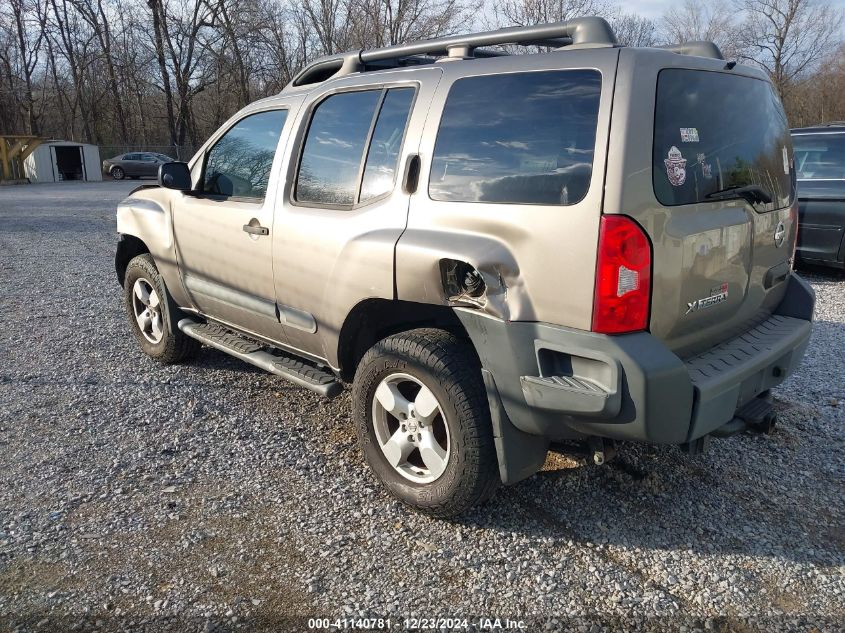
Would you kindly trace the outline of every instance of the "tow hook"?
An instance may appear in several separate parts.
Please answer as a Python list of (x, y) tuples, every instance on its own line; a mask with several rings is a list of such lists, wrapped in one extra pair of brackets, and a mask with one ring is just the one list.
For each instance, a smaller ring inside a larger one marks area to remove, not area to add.
[(588, 439), (589, 448), (592, 453), (593, 462), (597, 465), (602, 465), (610, 461), (616, 457), (617, 451), (616, 443), (614, 440), (593, 436)]

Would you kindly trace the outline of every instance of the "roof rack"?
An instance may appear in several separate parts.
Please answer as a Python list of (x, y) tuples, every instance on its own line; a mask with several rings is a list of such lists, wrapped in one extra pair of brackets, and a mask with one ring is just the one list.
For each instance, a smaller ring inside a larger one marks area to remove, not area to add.
[[(443, 37), (374, 49), (354, 51), (327, 56), (317, 59), (295, 76), (289, 85), (295, 87), (319, 83), (331, 78), (359, 72), (433, 63), (440, 57), (459, 59), (491, 57), (506, 55), (503, 51), (481, 48), (500, 45), (541, 46), (559, 48), (576, 45), (603, 46), (619, 46), (614, 33), (607, 20), (597, 17), (583, 17), (561, 22), (520, 27), (512, 27), (484, 32)], [(709, 41), (693, 41), (677, 44), (657, 47), (674, 53), (725, 60), (717, 45)]]
[(656, 47), (679, 54), (704, 57), (725, 60), (718, 46), (713, 41), (692, 41), (677, 44), (661, 46)]
[(477, 50), (481, 47), (502, 45), (541, 46), (561, 47), (575, 45), (618, 46), (614, 32), (606, 20), (598, 17), (583, 17), (562, 22), (521, 27), (513, 27), (484, 32), (443, 37), (374, 49), (349, 52), (320, 58), (310, 64), (293, 78), (291, 86), (299, 86), (322, 82), (330, 78), (367, 70), (367, 66), (385, 67), (378, 63), (390, 61), (399, 66), (433, 62), (436, 55), (458, 58), (499, 56), (505, 54), (497, 51)]

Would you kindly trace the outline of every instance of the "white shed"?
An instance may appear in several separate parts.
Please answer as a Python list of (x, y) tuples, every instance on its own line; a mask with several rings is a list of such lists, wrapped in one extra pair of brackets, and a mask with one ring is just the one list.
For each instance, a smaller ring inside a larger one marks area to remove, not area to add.
[(52, 140), (42, 142), (24, 161), (25, 176), (33, 183), (56, 182), (71, 180), (96, 181), (102, 181), (102, 169), (98, 147), (94, 145), (69, 141)]

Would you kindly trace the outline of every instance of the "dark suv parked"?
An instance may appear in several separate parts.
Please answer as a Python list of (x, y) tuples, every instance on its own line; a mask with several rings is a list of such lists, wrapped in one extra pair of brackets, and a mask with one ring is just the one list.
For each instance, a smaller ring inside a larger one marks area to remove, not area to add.
[(799, 230), (796, 254), (801, 261), (837, 268), (845, 268), (845, 170), (845, 121), (818, 127), (794, 129), (792, 133), (798, 185), (797, 190), (799, 202)]

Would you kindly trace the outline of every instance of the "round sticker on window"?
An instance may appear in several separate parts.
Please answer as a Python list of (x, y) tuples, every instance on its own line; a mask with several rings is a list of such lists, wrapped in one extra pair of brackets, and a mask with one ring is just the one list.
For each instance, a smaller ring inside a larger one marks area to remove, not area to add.
[(686, 177), (686, 166), (687, 160), (683, 157), (681, 152), (676, 146), (672, 146), (668, 153), (668, 157), (664, 161), (667, 171), (667, 175), (670, 182), (673, 186), (680, 186), (684, 184)]

